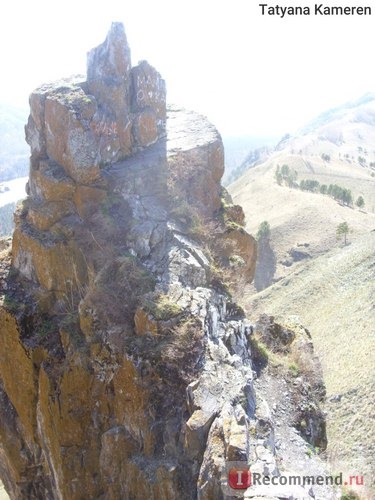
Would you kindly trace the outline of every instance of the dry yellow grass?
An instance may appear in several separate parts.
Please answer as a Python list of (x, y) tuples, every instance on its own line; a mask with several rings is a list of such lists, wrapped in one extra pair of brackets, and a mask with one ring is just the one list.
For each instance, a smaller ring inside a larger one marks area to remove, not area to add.
[(255, 316), (262, 312), (268, 312), (274, 315), (299, 315), (302, 321), (312, 332), (316, 349), (320, 355), (325, 369), (325, 379), (329, 395), (346, 391), (353, 387), (354, 383), (365, 384), (373, 380), (375, 343), (375, 231), (363, 236), (350, 245), (337, 247), (327, 254), (320, 256), (301, 267), (284, 279), (256, 295), (245, 298), (246, 306), (250, 315)]
[(368, 485), (374, 476), (375, 426), (374, 404), (375, 393), (375, 231), (364, 235), (345, 247), (341, 246), (324, 255), (317, 257), (282, 280), (260, 293), (245, 298), (247, 312), (249, 316), (255, 318), (261, 313), (265, 312), (273, 315), (280, 320), (288, 315), (297, 315), (303, 324), (310, 330), (316, 351), (321, 359), (327, 391), (327, 410), (329, 446), (328, 451), (335, 470), (343, 470), (349, 473), (366, 474)]

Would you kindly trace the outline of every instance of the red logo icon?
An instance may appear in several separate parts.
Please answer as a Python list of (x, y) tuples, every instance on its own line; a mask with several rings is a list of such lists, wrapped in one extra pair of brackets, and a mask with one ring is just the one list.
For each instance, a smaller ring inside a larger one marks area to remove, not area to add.
[(244, 490), (251, 486), (251, 473), (249, 469), (245, 468), (230, 468), (228, 475), (228, 482), (230, 487), (234, 489), (239, 489)]

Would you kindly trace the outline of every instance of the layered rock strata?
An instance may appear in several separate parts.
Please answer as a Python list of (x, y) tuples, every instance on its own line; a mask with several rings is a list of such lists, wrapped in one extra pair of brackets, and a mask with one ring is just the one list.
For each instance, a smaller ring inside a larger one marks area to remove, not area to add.
[(224, 277), (234, 282), (239, 275), (249, 282), (253, 278), (256, 255), (255, 240), (243, 230), (243, 212), (232, 204), (219, 183), (224, 170), (222, 140), (214, 127), (201, 116), (179, 109), (166, 110), (164, 81), (146, 61), (131, 68), (130, 53), (122, 25), (114, 24), (105, 42), (88, 54), (87, 79), (77, 78), (42, 86), (31, 94), (26, 138), (31, 147), (29, 195), (17, 212), (10, 262), (3, 258), (0, 321), (0, 474), (11, 499), (160, 499), (225, 498), (225, 463), (238, 460), (265, 474), (280, 474), (275, 451), (273, 420), (265, 402), (255, 396), (250, 324), (228, 293)]

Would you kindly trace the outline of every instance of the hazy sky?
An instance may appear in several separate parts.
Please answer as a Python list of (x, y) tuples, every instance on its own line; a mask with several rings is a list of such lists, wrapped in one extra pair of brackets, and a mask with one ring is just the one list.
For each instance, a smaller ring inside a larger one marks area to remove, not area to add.
[[(358, 97), (366, 92), (375, 90), (375, 73), (372, 60), (375, 32), (375, 6), (371, 17), (294, 17), (286, 18), (262, 16), (258, 0), (213, 1), (209, 0), (159, 0), (149, 1), (133, 0), (71, 1), (14, 0), (3, 4), (0, 23), (1, 61), (0, 100), (26, 106), (29, 92), (41, 83), (79, 72), (85, 72), (86, 52), (104, 40), (111, 21), (123, 21), (132, 53), (133, 64), (145, 58), (160, 71), (166, 80), (169, 101), (194, 109), (208, 116), (223, 134), (273, 135), (291, 132), (325, 109)], [(284, 5), (314, 5), (311, 0), (287, 1)], [(275, 0), (268, 5), (277, 5)]]

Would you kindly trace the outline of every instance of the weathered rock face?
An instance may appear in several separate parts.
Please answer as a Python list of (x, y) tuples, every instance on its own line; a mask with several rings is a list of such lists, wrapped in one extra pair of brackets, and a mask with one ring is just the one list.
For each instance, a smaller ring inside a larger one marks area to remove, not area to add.
[(166, 107), (165, 102), (165, 84), (154, 68), (144, 62), (133, 68), (131, 66), (130, 51), (122, 25), (115, 22), (104, 43), (88, 53), (87, 81), (79, 77), (61, 81), (51, 85), (44, 85), (33, 92), (30, 97), (30, 116), (26, 131), (26, 138), (31, 147), (32, 157), (31, 182), (34, 182), (33, 171), (38, 171), (40, 161), (46, 158), (62, 167), (65, 173), (78, 183), (88, 185), (95, 183), (100, 178), (100, 168), (130, 156), (134, 152), (156, 142), (165, 132)]
[[(203, 117), (178, 109), (169, 110), (166, 121), (165, 86), (160, 76), (147, 62), (131, 69), (130, 53), (122, 26), (114, 24), (104, 44), (89, 53), (87, 78), (43, 86), (30, 96), (31, 111), (26, 133), (31, 149), (29, 196), (17, 213), (10, 264), (4, 257), (0, 278), (2, 285), (0, 316), (0, 475), (12, 499), (70, 499), (92, 498), (127, 499), (224, 498), (223, 469), (227, 461), (246, 460), (257, 470), (277, 474), (272, 422), (256, 402), (250, 340), (252, 329), (213, 270), (218, 261), (228, 265), (228, 270), (252, 280), (256, 253), (254, 239), (241, 228), (243, 219), (241, 210), (225, 202), (220, 182), (223, 171), (223, 146), (218, 132)], [(231, 267), (231, 251), (236, 255), (236, 267)]]

